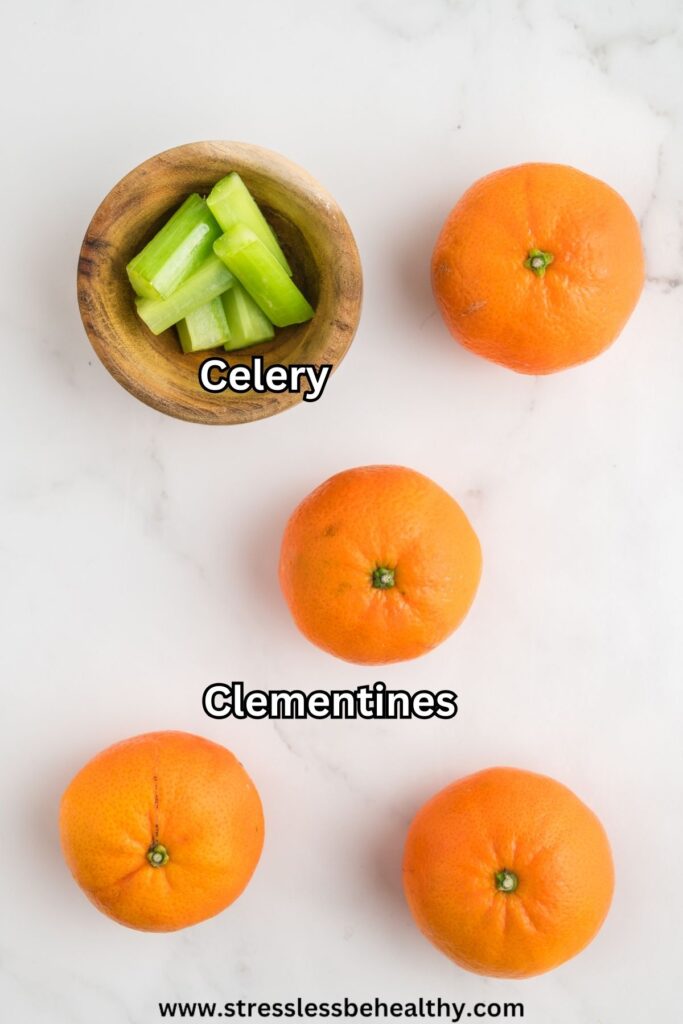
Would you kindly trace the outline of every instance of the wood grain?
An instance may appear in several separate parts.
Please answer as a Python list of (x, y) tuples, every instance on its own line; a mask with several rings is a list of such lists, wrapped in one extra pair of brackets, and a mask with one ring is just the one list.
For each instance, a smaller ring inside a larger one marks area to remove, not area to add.
[[(99, 358), (115, 379), (137, 398), (165, 414), (189, 421), (211, 424), (242, 423), (271, 416), (301, 401), (304, 394), (206, 393), (196, 379), (199, 363), (209, 354), (224, 354), (231, 364), (249, 364), (253, 354), (263, 354), (265, 366), (309, 363), (338, 365), (348, 349), (357, 330), (362, 300), (362, 275), (358, 251), (347, 221), (333, 198), (305, 171), (278, 154), (248, 144), (218, 141), (188, 144), (163, 152), (136, 167), (111, 190), (95, 213), (82, 243), (78, 271), (78, 301), (84, 328)], [(294, 279), (317, 311), (309, 323), (278, 330), (273, 340), (238, 352), (182, 354), (174, 328), (155, 338), (136, 314), (132, 290), (124, 270), (127, 263), (192, 191), (205, 195), (217, 181), (232, 170), (240, 174), (274, 228), (293, 269)]]

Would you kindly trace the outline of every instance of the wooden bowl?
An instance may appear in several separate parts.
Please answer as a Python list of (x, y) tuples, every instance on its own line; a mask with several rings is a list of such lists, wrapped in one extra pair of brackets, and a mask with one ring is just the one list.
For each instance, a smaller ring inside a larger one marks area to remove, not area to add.
[[(223, 355), (232, 364), (250, 365), (253, 355), (262, 354), (265, 364), (338, 364), (350, 346), (358, 324), (362, 297), (362, 277), (358, 251), (348, 224), (336, 202), (308, 173), (276, 153), (249, 144), (219, 141), (188, 144), (158, 154), (134, 169), (111, 190), (95, 213), (83, 240), (78, 267), (78, 301), (83, 324), (97, 355), (115, 379), (140, 400), (166, 414), (189, 421), (214, 424), (241, 423), (273, 415), (301, 401), (304, 393), (206, 393), (198, 382), (198, 366), (206, 356)], [(190, 193), (208, 194), (213, 184), (232, 170), (240, 174), (273, 227), (292, 267), (294, 279), (317, 311), (311, 322), (277, 330), (274, 340), (228, 354), (222, 349), (187, 355), (183, 354), (174, 328), (154, 337), (135, 312), (134, 295), (125, 272), (126, 265)]]

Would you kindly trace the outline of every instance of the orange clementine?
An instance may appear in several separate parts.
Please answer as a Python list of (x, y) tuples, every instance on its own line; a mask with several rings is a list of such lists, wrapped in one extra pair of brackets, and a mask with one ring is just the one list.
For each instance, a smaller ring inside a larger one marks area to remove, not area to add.
[(519, 979), (548, 971), (581, 951), (596, 935), (609, 909), (614, 885), (613, 864), (608, 839), (597, 817), (568, 788), (548, 777), (512, 768), (492, 768), (459, 780), (440, 792), (423, 806), (410, 826), (405, 849), (403, 872), (405, 894), (416, 923), (431, 942), (462, 967), (480, 974)]
[(459, 625), (471, 605), (480, 578), (481, 554), (478, 539), (460, 506), (445, 490), (418, 472), (404, 467), (379, 465), (351, 469), (333, 476), (305, 498), (293, 513), (283, 533), (279, 570), (281, 587), (295, 621), (306, 637), (323, 649), (345, 660), (363, 664), (384, 664), (418, 657), (440, 643)]
[(213, 742), (180, 731), (148, 733), (111, 746), (86, 764), (68, 786), (61, 801), (60, 826), (64, 857), (77, 883), (100, 910), (122, 924), (145, 931), (172, 931), (197, 923), (220, 912), (240, 895), (253, 873), (261, 853), (264, 831), (261, 803), (252, 781), (231, 752)]
[(467, 349), (522, 373), (545, 374), (585, 362), (602, 352), (620, 333), (637, 302), (644, 281), (644, 262), (639, 228), (633, 213), (619, 194), (603, 182), (567, 165), (531, 163), (500, 170), (477, 181), (462, 197), (450, 213), (437, 240), (432, 259), (432, 283), (436, 300), (448, 329)]

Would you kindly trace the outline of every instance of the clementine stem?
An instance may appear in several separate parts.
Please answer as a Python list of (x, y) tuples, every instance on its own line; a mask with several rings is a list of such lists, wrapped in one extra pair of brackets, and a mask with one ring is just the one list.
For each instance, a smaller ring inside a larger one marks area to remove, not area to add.
[(518, 888), (519, 882), (519, 878), (514, 872), (505, 868), (498, 872), (494, 875), (497, 890), (506, 894), (512, 893)]
[(169, 860), (169, 853), (165, 846), (159, 843), (155, 843), (147, 852), (147, 860), (152, 867), (157, 868), (165, 866)]
[(372, 587), (378, 589), (391, 589), (395, 584), (395, 569), (384, 567), (377, 567), (372, 574)]
[(524, 262), (524, 266), (532, 271), (537, 276), (542, 278), (545, 274), (546, 268), (553, 262), (554, 256), (552, 253), (534, 248), (529, 250), (528, 257)]

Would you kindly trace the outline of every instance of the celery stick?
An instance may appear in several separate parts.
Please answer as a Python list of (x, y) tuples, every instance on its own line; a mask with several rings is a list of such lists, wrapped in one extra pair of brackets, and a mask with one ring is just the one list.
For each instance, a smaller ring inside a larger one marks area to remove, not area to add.
[(289, 276), (292, 273), (290, 267), (273, 231), (243, 181), (236, 172), (232, 172), (218, 182), (213, 188), (207, 199), (208, 206), (224, 233), (240, 222), (251, 229), (283, 267)]
[(152, 333), (157, 335), (186, 317), (196, 309), (216, 298), (229, 288), (234, 283), (234, 277), (218, 257), (212, 253), (194, 274), (181, 284), (173, 294), (164, 299), (137, 298), (136, 303), (137, 311)]
[(221, 298), (216, 298), (199, 307), (178, 323), (177, 328), (183, 352), (188, 353), (214, 348), (227, 342), (231, 337), (227, 319)]
[(212, 243), (220, 235), (221, 230), (204, 200), (197, 194), (191, 194), (148, 244), (129, 262), (126, 268), (130, 282), (138, 295), (147, 298), (166, 298), (186, 279), (196, 270), (211, 252)]
[(230, 339), (224, 346), (226, 350), (230, 350), (243, 347), (272, 338), (274, 334), (274, 329), (272, 324), (256, 303), (237, 280), (232, 287), (220, 297), (222, 302), (230, 332)]
[(239, 224), (231, 229), (214, 242), (214, 252), (225, 264), (272, 322), (280, 327), (309, 320), (315, 312), (292, 280), (287, 275), (281, 265), (249, 227)]

